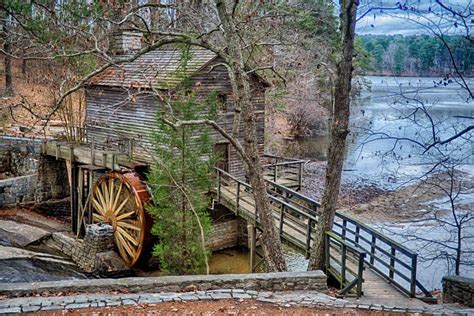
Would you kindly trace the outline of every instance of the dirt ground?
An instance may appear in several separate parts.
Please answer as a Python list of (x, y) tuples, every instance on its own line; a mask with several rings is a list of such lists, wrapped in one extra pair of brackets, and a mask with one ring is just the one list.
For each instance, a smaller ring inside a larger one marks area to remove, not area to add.
[[(419, 219), (435, 210), (438, 210), (440, 200), (446, 200), (447, 196), (441, 189), (436, 187), (433, 183), (443, 183), (443, 185), (449, 184), (449, 178), (445, 173), (431, 176), (423, 182), (409, 184), (401, 187), (395, 190), (384, 190), (371, 183), (360, 181), (342, 181), (338, 204), (339, 210), (366, 222), (378, 222), (382, 221), (395, 222), (403, 222), (415, 219)], [(310, 162), (305, 169), (304, 188), (303, 192), (319, 201), (323, 193), (325, 170), (325, 162)], [(459, 175), (459, 179), (462, 179), (463, 192), (474, 192), (474, 179), (467, 174), (464, 173)], [(473, 202), (456, 206), (459, 208), (474, 209), (474, 203)]]
[(51, 311), (35, 313), (26, 315), (94, 315), (100, 316), (111, 315), (388, 315), (404, 315), (397, 313), (386, 313), (365, 311), (346, 309), (328, 309), (310, 308), (297, 306), (285, 307), (248, 300), (235, 301), (233, 300), (221, 300), (217, 301), (202, 301), (183, 303), (166, 303), (146, 305), (116, 307), (112, 308), (94, 308), (75, 310)]

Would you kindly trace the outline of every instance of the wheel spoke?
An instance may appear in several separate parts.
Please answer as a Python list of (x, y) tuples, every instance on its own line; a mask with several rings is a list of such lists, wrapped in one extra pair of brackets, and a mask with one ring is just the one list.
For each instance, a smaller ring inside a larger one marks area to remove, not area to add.
[(100, 205), (104, 208), (102, 208), (104, 211), (104, 216), (106, 212), (105, 205), (106, 205), (105, 200), (103, 196), (101, 191), (101, 187), (98, 186), (96, 190), (98, 196), (100, 201)]
[(119, 214), (122, 209), (129, 200), (130, 198), (130, 194), (120, 205), (115, 211), (114, 214), (117, 215)]
[(113, 196), (114, 190), (114, 179), (112, 178), (110, 178), (108, 182), (109, 188), (109, 202), (108, 207), (113, 213), (113, 211), (112, 207), (115, 199), (114, 198), (114, 194)]
[(121, 256), (127, 263), (131, 260), (128, 259), (128, 254), (122, 244), (122, 242), (117, 233), (115, 233), (115, 244), (117, 245), (119, 252)]
[(119, 232), (127, 239), (133, 244), (136, 246), (140, 245), (139, 244), (138, 241), (131, 236), (126, 230), (120, 227), (117, 227), (117, 231)]
[(103, 181), (101, 185), (103, 194), (104, 196), (104, 202), (105, 202), (104, 206), (106, 209), (108, 214), (109, 208), (109, 194), (107, 185), (107, 181)]
[(125, 240), (121, 234), (117, 232), (116, 234), (118, 238), (119, 239), (122, 246), (124, 247), (130, 258), (133, 258), (134, 256), (134, 252), (132, 248), (130, 247), (129, 243)]
[(105, 211), (102, 206), (99, 202), (100, 201), (97, 201), (95, 197), (92, 200), (93, 205), (94, 207), (101, 215), (105, 216)]
[(136, 213), (134, 212), (136, 211), (133, 211), (126, 213), (116, 217), (116, 220), (119, 221), (123, 219), (127, 218)]
[(93, 215), (93, 219), (97, 219), (97, 221), (104, 221), (104, 217), (98, 214), (93, 214), (92, 217)]
[(118, 200), (119, 200), (122, 189), (123, 183), (124, 182), (120, 181), (120, 185), (118, 190), (117, 193), (116, 197), (113, 204), (112, 209), (113, 210), (116, 215), (117, 213), (115, 211), (117, 206)]
[(121, 221), (117, 223), (117, 227), (118, 226), (122, 227), (127, 228), (138, 231), (141, 231), (141, 227), (139, 226), (137, 226), (131, 223), (123, 221)]

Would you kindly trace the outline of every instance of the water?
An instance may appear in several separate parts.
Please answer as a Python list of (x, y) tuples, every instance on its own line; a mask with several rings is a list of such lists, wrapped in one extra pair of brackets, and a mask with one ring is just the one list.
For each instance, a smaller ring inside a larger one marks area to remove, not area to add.
[[(425, 153), (426, 145), (433, 142), (433, 129), (440, 140), (444, 140), (473, 123), (474, 111), (474, 102), (468, 100), (468, 96), (465, 91), (455, 84), (435, 88), (433, 83), (438, 78), (394, 77), (366, 77), (370, 87), (364, 90), (354, 103), (351, 115), (351, 133), (348, 139), (347, 156), (345, 162), (345, 168), (365, 178), (376, 179), (380, 185), (392, 188), (419, 175), (441, 159), (441, 155), (448, 155), (457, 164), (472, 165), (474, 161), (474, 155), (473, 133), (469, 133), (446, 146), (441, 147), (440, 153), (433, 148)], [(470, 86), (474, 86), (474, 79), (469, 79)]]
[[(434, 87), (439, 78), (395, 77), (372, 77), (365, 78), (369, 85), (353, 103), (351, 115), (350, 128), (343, 177), (363, 179), (386, 189), (396, 189), (404, 185), (417, 182), (422, 174), (433, 167), (434, 163), (448, 157), (448, 161), (464, 172), (462, 178), (471, 188), (464, 188), (455, 201), (460, 214), (473, 217), (474, 193), (472, 185), (474, 181), (474, 131), (469, 133), (445, 146), (440, 147), (439, 151), (432, 149), (426, 152), (422, 146), (433, 142), (433, 129), (441, 141), (470, 125), (474, 124), (474, 102), (468, 99), (468, 94), (455, 83)], [(455, 246), (455, 230), (449, 224), (454, 222), (454, 218), (449, 212), (449, 204), (446, 197), (433, 201), (440, 217), (448, 224), (432, 221), (417, 223), (376, 222), (372, 225), (419, 254), (418, 279), (429, 289), (440, 288), (442, 276), (453, 272), (452, 250), (447, 250), (437, 246), (428, 240), (444, 241), (451, 247)], [(285, 140), (285, 155), (317, 159), (324, 156), (328, 141), (324, 136), (315, 139), (293, 140)], [(467, 224), (463, 232), (464, 239), (462, 243), (463, 249), (472, 251), (474, 247), (474, 220)], [(474, 277), (474, 264), (474, 256), (465, 255), (465, 264), (461, 266), (461, 275)], [(305, 266), (306, 262), (302, 257), (290, 256), (289, 261), (300, 270)], [(420, 236), (427, 241), (415, 240), (409, 235)], [(474, 88), (474, 79), (468, 79), (469, 86)]]

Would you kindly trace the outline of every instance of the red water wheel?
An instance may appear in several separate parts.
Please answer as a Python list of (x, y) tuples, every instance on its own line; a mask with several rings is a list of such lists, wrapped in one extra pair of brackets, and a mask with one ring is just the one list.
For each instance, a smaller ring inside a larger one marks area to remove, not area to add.
[(93, 223), (103, 222), (112, 226), (114, 230), (114, 237), (116, 245), (120, 255), (128, 266), (131, 267), (139, 260), (146, 247), (150, 234), (151, 220), (145, 209), (145, 205), (150, 199), (150, 194), (145, 184), (137, 173), (133, 172), (122, 173), (116, 172), (110, 172), (99, 178), (93, 189), (92, 197), (93, 219)]

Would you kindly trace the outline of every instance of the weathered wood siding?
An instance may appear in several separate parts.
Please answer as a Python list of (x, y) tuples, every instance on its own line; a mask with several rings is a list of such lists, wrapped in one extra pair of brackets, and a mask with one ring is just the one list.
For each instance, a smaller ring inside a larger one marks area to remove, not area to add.
[[(86, 90), (87, 112), (87, 131), (88, 143), (94, 139), (95, 144), (126, 145), (128, 139), (133, 139), (133, 159), (144, 162), (151, 162), (153, 149), (152, 135), (156, 122), (156, 115), (162, 107), (162, 102), (145, 90), (126, 89), (101, 86), (89, 86)], [(234, 114), (233, 109), (232, 90), (227, 70), (224, 66), (212, 67), (223, 61), (216, 59), (192, 77), (193, 89), (202, 98), (214, 91), (226, 97), (227, 103), (225, 109), (219, 112), (218, 122), (228, 131), (232, 131), (232, 126)], [(263, 85), (255, 79), (253, 86), (253, 99), (256, 109), (255, 114), (257, 125), (258, 142), (262, 156), (264, 151), (265, 109), (265, 93)], [(243, 163), (231, 145), (230, 152), (229, 171), (233, 174), (243, 177), (245, 172)], [(227, 142), (218, 132), (213, 130), (212, 135), (215, 142)], [(241, 128), (240, 140), (243, 140)]]

